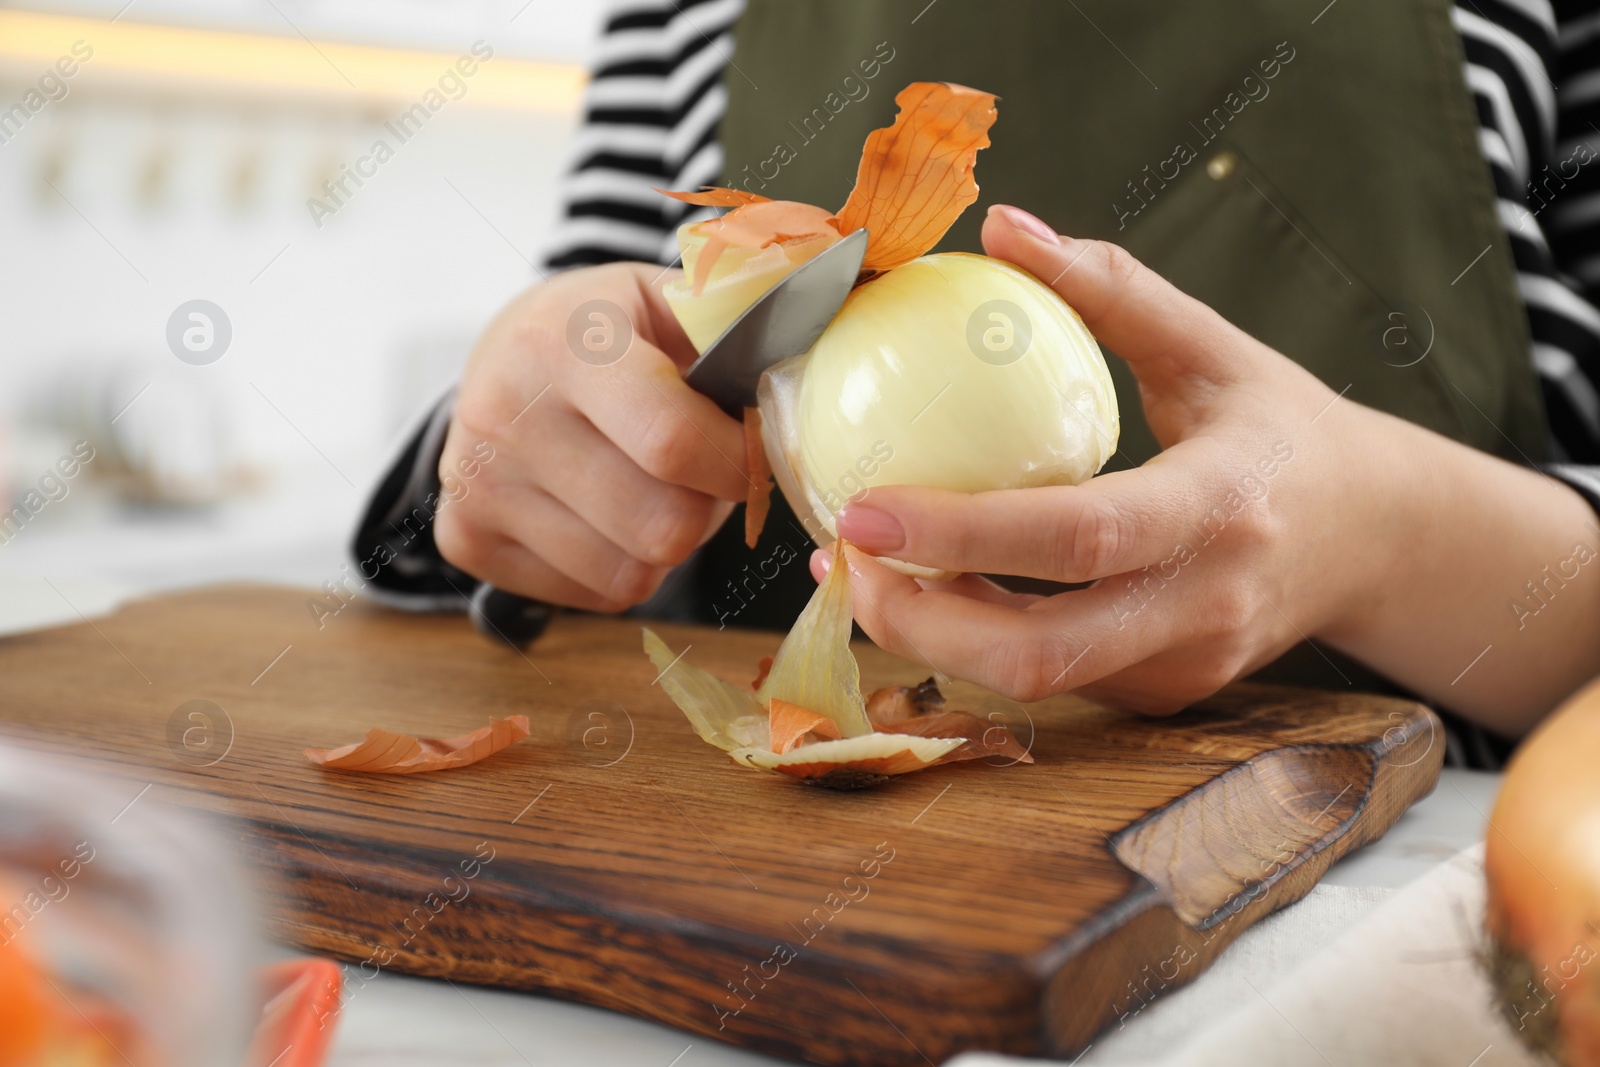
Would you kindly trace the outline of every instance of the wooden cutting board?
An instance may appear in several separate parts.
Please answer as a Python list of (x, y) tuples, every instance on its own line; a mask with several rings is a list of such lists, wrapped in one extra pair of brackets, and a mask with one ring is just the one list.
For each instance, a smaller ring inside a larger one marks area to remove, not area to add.
[[(947, 687), (953, 703), (1008, 723), (1038, 759), (1036, 765), (939, 767), (874, 790), (838, 793), (743, 769), (697, 738), (654, 681), (634, 622), (564, 617), (525, 655), (481, 639), (460, 616), (410, 616), (356, 603), (328, 615), (329, 597), (276, 588), (226, 586), (140, 602), (103, 621), (0, 639), (1, 727), (14, 742), (86, 755), (134, 788), (236, 819), (246, 854), (267, 879), (273, 933), (284, 942), (345, 960), (349, 998), (380, 968), (530, 990), (597, 1004), (781, 1056), (827, 1064), (922, 1065), (971, 1048), (1069, 1056), (1164, 992), (1194, 979), (1243, 928), (1304, 895), (1335, 858), (1381, 834), (1435, 783), (1444, 748), (1436, 718), (1421, 705), (1371, 696), (1239, 686), (1173, 719), (1146, 721), (1064, 697), (1024, 708), (978, 691)], [(530, 716), (533, 738), (473, 768), (416, 777), (359, 776), (314, 768), (300, 750), (357, 740), (370, 725), (446, 737), (514, 712)], [(740, 681), (777, 645), (775, 636), (663, 625), (661, 635), (701, 666)], [(926, 671), (869, 647), (858, 648), (866, 686), (918, 682)]]

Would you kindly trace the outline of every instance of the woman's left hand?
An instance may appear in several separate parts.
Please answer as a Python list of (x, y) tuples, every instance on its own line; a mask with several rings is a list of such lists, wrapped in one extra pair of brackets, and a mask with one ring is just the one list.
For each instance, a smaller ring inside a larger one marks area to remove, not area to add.
[[(857, 620), (882, 647), (1028, 702), (1072, 688), (1113, 704), (1151, 713), (1174, 712), (1358, 611), (1398, 552), (1394, 512), (1371, 488), (1387, 450), (1408, 447), (1399, 437), (1426, 432), (1342, 398), (1312, 375), (1173, 287), (1115, 245), (1055, 236), (1038, 219), (1012, 208), (996, 208), (984, 227), (985, 250), (1046, 280), (1079, 313), (1099, 340), (1127, 361), (1138, 379), (1144, 410), (1163, 451), (1140, 468), (1101, 475), (1084, 484), (969, 494), (907, 487), (875, 487), (838, 514), (838, 534), (849, 542)], [(1094, 586), (1047, 597), (1007, 592), (978, 573), (1018, 575)], [(915, 581), (876, 562), (869, 552), (964, 574), (949, 583)], [(811, 566), (820, 579), (830, 558), (818, 551)]]

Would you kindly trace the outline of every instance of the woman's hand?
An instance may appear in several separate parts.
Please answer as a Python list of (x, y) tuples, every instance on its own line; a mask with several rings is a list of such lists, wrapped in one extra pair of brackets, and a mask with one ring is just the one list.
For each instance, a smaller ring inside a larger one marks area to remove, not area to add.
[[(650, 597), (672, 566), (682, 562), (718, 528), (747, 490), (741, 425), (682, 382), (681, 372), (696, 355), (661, 295), (666, 272), (646, 264), (620, 264), (572, 271), (533, 288), (510, 304), (482, 336), (463, 377), (441, 461), (441, 474), (453, 474), (464, 461), (478, 470), (469, 493), (438, 514), (435, 539), (444, 559), (501, 589), (547, 601), (602, 611), (620, 610)], [(474, 445), (487, 441), (494, 459), (478, 466)]]
[[(968, 494), (907, 487), (876, 487), (840, 512), (837, 532), (858, 549), (850, 552), (858, 622), (881, 646), (1025, 701), (1072, 689), (1106, 702), (1151, 713), (1173, 712), (1268, 662), (1307, 637), (1321, 637), (1413, 688), (1506, 727), (1546, 708), (1600, 666), (1600, 573), (1573, 609), (1586, 642), (1562, 658), (1556, 676), (1522, 680), (1513, 661), (1480, 671), (1471, 687), (1451, 682), (1479, 650), (1510, 632), (1506, 601), (1541, 564), (1565, 555), (1594, 515), (1575, 492), (1342, 397), (1295, 363), (1256, 341), (1110, 244), (1058, 237), (1037, 219), (1013, 208), (995, 208), (984, 226), (985, 249), (1052, 284), (1105, 346), (1128, 362), (1138, 380), (1144, 412), (1164, 451), (1138, 469), (1101, 475), (1082, 485)], [(1093, 586), (1048, 597), (1009, 593), (977, 574), (1012, 574)], [(950, 583), (916, 582), (873, 561), (869, 552), (966, 574)], [(820, 577), (829, 556), (818, 552), (811, 565)], [(1505, 514), (1518, 506), (1531, 510), (1527, 521)]]

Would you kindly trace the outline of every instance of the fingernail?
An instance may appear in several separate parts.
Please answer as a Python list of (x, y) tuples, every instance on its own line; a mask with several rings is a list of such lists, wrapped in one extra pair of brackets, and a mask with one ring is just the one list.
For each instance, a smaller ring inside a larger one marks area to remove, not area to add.
[(818, 547), (813, 552), (809, 561), (809, 565), (814, 573), (824, 576), (830, 571), (833, 560), (832, 553)]
[(897, 518), (886, 511), (863, 504), (849, 504), (837, 514), (836, 525), (838, 535), (863, 548), (874, 551), (889, 551), (901, 549), (905, 543), (905, 531)]
[(993, 205), (988, 212), (992, 215), (997, 214), (1013, 226), (1049, 244), (1060, 244), (1059, 235), (1041, 219), (1019, 208), (1008, 205)]

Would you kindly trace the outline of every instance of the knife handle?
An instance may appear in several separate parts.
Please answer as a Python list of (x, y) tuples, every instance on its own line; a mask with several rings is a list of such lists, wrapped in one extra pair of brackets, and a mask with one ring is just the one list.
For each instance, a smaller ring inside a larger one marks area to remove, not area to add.
[(487, 583), (482, 583), (471, 598), (470, 613), (474, 626), (486, 636), (504, 643), (520, 651), (526, 648), (543, 633), (559, 610), (556, 606), (498, 589)]

